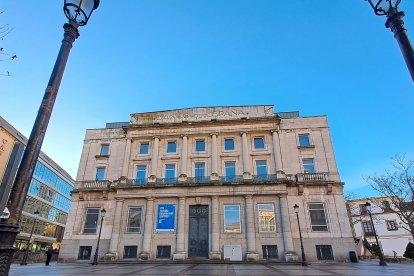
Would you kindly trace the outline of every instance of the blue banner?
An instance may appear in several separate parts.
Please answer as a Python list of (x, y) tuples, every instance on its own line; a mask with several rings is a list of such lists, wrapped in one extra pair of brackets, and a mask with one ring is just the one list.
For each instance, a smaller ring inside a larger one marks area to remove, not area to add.
[(156, 230), (159, 231), (166, 231), (171, 232), (175, 230), (175, 205), (173, 204), (159, 204), (158, 206), (157, 219)]

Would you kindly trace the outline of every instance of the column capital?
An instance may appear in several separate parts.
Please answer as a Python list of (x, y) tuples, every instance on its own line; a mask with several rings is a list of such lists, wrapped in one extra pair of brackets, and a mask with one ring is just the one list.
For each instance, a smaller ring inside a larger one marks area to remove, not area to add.
[(211, 199), (216, 200), (220, 199), (219, 198), (219, 196), (217, 195), (213, 195), (212, 194)]
[(280, 193), (282, 194), (278, 194), (276, 195), (280, 198), (287, 198), (287, 193)]
[(182, 138), (186, 138), (184, 137), (188, 138), (189, 135), (187, 134), (181, 134), (180, 137)]
[(159, 141), (160, 137), (161, 136), (152, 136), (153, 139), (158, 139)]
[(244, 196), (246, 200), (252, 200), (253, 199), (253, 195), (251, 194), (248, 194), (244, 195)]
[(187, 200), (185, 199), (188, 197), (185, 196), (180, 196), (177, 198), (181, 201)]
[(123, 198), (115, 198), (117, 203), (121, 203), (125, 201), (124, 200)]
[(145, 197), (147, 201), (153, 201), (154, 199), (154, 197)]
[(241, 131), (240, 134), (243, 135), (247, 135), (248, 131)]
[(277, 135), (279, 133), (279, 129), (274, 129), (270, 131), (272, 134), (276, 133)]
[(214, 132), (209, 134), (211, 135), (209, 136), (217, 136), (219, 134)]

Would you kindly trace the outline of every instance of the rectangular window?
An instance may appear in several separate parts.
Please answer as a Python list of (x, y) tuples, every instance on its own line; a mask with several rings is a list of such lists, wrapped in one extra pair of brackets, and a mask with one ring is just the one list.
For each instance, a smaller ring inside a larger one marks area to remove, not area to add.
[(196, 150), (197, 152), (201, 152), (205, 151), (205, 140), (196, 140)]
[(314, 159), (310, 158), (305, 158), (307, 159), (303, 159), (303, 165), (304, 173), (315, 173)]
[(138, 165), (137, 167), (136, 182), (139, 183), (146, 183), (147, 175), (147, 166), (145, 165)]
[(310, 141), (310, 139), (309, 134), (300, 134), (299, 137), (299, 146), (302, 147), (307, 147), (311, 146)]
[(157, 246), (157, 258), (169, 259), (171, 255), (171, 246)]
[(79, 250), (78, 259), (79, 260), (90, 260), (92, 251), (92, 246), (80, 246)]
[(234, 233), (241, 232), (240, 208), (240, 205), (224, 205), (224, 231), (227, 233)]
[(277, 245), (262, 245), (263, 257), (263, 259), (278, 259), (278, 254)]
[(95, 234), (97, 230), (97, 222), (99, 217), (100, 211), (100, 209), (98, 208), (87, 208), (86, 211), (86, 217), (83, 232), (85, 234)]
[(198, 178), (203, 178), (205, 175), (205, 163), (195, 163), (195, 177)]
[(234, 139), (232, 138), (228, 138), (224, 140), (224, 150), (229, 151), (231, 151), (235, 149)]
[(137, 246), (124, 246), (124, 254), (123, 258), (126, 259), (136, 259), (137, 257)]
[(165, 177), (166, 179), (170, 179), (175, 178), (175, 164), (166, 164), (165, 167)]
[(176, 141), (168, 141), (167, 144), (167, 153), (176, 153), (177, 149), (177, 146)]
[(263, 160), (257, 160), (256, 163), (256, 174), (260, 176), (261, 174), (261, 176), (266, 175), (268, 174), (267, 167), (267, 161)]
[(108, 144), (104, 144), (100, 146), (102, 147), (101, 148), (100, 155), (109, 155), (109, 146)]
[(149, 143), (141, 143), (140, 146), (139, 150), (139, 154), (148, 154), (149, 150)]
[(105, 167), (98, 167), (96, 173), (96, 180), (99, 181), (104, 180), (105, 178)]
[(361, 225), (365, 235), (374, 235), (373, 225), (372, 225), (371, 221), (362, 221)]
[(276, 230), (275, 218), (274, 205), (272, 204), (258, 204), (259, 224), (260, 233), (261, 232), (275, 232)]
[(325, 213), (324, 204), (322, 203), (309, 203), (308, 205), (312, 227), (312, 231), (328, 231), (328, 228)]
[(386, 223), (388, 231), (394, 231), (398, 230), (398, 225), (396, 221), (397, 220), (387, 220)]
[(318, 260), (334, 260), (332, 249), (332, 246), (330, 245), (316, 245), (316, 249), (317, 257)]
[(142, 215), (142, 207), (130, 207), (129, 210), (128, 215), (127, 228), (127, 232), (137, 233), (141, 233)]
[(254, 140), (254, 148), (257, 149), (264, 149), (265, 147), (265, 142), (264, 137), (255, 137)]
[(231, 162), (225, 162), (225, 175), (226, 181), (233, 181), (235, 180), (236, 170), (236, 163), (233, 161), (229, 161)]

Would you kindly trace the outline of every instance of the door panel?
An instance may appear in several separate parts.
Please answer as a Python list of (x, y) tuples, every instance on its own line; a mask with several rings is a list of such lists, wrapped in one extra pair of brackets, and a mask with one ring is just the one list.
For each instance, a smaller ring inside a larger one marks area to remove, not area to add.
[(190, 206), (189, 227), (189, 257), (209, 257), (209, 242), (208, 237), (209, 233), (208, 226), (209, 221), (208, 220), (208, 206), (199, 205), (195, 206)]

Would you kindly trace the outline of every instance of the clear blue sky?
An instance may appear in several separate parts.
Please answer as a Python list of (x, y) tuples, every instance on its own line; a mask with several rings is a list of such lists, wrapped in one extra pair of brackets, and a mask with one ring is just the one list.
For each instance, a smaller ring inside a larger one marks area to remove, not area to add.
[[(347, 191), (368, 195), (362, 176), (381, 171), (389, 166), (390, 158), (396, 153), (406, 153), (409, 157), (414, 157), (414, 87), (397, 44), (391, 32), (384, 27), (385, 17), (376, 17), (366, 1), (296, 0), (287, 1), (263, 0), (143, 0), (107, 1), (103, 0), (87, 26), (80, 28), (80, 35), (72, 50), (42, 149), (72, 175), (76, 176), (86, 128), (103, 128), (107, 122), (128, 121), (131, 113), (202, 106), (274, 104), (276, 111), (300, 111), (302, 116), (327, 115), (329, 122), (338, 166)], [(0, 6), (4, 13), (0, 18), (0, 23), (13, 25), (14, 30), (1, 44), (8, 52), (16, 52), (18, 59), (13, 62), (0, 62), (0, 73), (9, 70), (13, 77), (0, 77), (1, 101), (0, 114), (24, 134), (29, 135), (63, 36), (62, 25), (67, 21), (62, 10), (63, 1), (2, 0)], [(406, 12), (405, 22), (410, 36), (414, 41), (414, 6), (407, 0), (403, 0), (399, 7)]]

